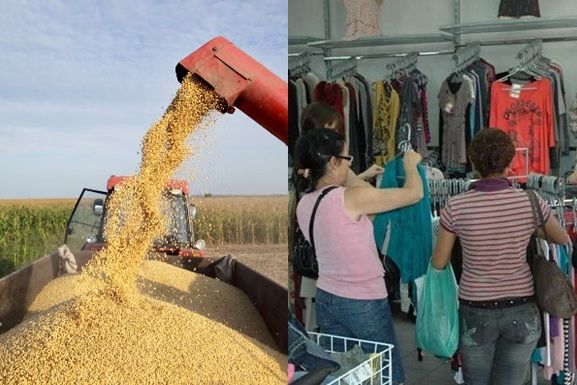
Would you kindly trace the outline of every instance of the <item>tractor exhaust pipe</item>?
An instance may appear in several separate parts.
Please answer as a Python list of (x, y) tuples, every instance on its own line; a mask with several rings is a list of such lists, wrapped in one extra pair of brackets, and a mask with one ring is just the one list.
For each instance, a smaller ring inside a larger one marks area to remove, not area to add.
[(224, 112), (234, 112), (233, 106), (238, 108), (287, 145), (288, 139), (288, 84), (250, 56), (223, 37), (216, 37), (208, 42), (178, 63), (176, 67), (177, 80), (181, 82), (188, 72), (198, 76), (210, 85), (227, 103), (227, 108)]

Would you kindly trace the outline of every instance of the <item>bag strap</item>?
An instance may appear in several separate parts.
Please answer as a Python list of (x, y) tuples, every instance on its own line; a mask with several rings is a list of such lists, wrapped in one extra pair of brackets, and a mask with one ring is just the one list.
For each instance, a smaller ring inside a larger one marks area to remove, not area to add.
[[(543, 214), (535, 192), (536, 191), (530, 190), (526, 190), (527, 195), (528, 193), (530, 203), (532, 209), (536, 236), (538, 228), (542, 228), (543, 234), (544, 232), (545, 239), (548, 239), (547, 231), (546, 231)], [(536, 239), (537, 247), (540, 252), (541, 256), (545, 257), (545, 251), (543, 248), (539, 239)], [(530, 266), (532, 266), (533, 261), (528, 261)], [(541, 223), (541, 226), (538, 224)]]
[(313, 231), (314, 225), (314, 221), (316, 214), (318, 208), (321, 200), (332, 190), (338, 187), (339, 186), (329, 186), (323, 190), (317, 199), (315, 205), (313, 209), (309, 226), (309, 236), (311, 245), (313, 250), (315, 250)]
[[(545, 226), (543, 213), (537, 198), (535, 191), (531, 190), (526, 190), (527, 195), (528, 194), (533, 214), (535, 228), (537, 231), (540, 227), (545, 235), (545, 239), (548, 239), (548, 235)], [(538, 224), (541, 223), (541, 226)]]

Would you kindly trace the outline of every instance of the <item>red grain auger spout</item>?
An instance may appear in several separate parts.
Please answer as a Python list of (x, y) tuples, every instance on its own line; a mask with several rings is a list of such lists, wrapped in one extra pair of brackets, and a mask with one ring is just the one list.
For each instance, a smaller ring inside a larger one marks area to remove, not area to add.
[(216, 37), (179, 62), (176, 67), (177, 77), (180, 82), (188, 72), (198, 76), (213, 87), (216, 92), (228, 103), (227, 111), (232, 112), (233, 106), (238, 108), (287, 145), (288, 139), (288, 84), (222, 36)]

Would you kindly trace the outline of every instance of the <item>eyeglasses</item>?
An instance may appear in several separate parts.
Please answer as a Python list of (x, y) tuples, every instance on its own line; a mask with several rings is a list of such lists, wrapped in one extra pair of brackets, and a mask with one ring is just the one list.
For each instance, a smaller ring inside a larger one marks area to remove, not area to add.
[(353, 162), (354, 158), (353, 156), (347, 156), (335, 155), (336, 158), (347, 160), (351, 163)]

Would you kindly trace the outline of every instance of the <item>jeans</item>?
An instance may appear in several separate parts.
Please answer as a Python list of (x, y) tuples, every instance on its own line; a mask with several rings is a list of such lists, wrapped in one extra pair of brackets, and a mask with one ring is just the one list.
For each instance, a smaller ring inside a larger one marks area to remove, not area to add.
[(524, 383), (531, 355), (541, 335), (541, 322), (538, 308), (533, 301), (525, 304), (499, 309), (487, 309), (473, 307), (461, 304), (459, 309), (460, 327), (459, 352), (462, 358), (464, 379), (467, 385), (520, 385)]
[(316, 295), (316, 306), (317, 320), (321, 333), (385, 343), (394, 345), (392, 352), (393, 385), (404, 383), (404, 373), (395, 332), (393, 326), (393, 322), (388, 299), (372, 300), (357, 300), (337, 296), (317, 288)]

